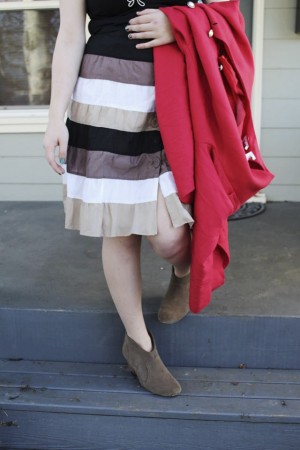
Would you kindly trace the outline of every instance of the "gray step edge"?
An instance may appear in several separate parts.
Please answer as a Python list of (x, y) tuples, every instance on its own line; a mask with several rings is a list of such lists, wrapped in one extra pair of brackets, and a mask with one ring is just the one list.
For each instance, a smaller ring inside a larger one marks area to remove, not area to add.
[[(23, 362), (2, 361), (0, 365), (0, 406), (1, 410), (39, 411), (74, 414), (89, 414), (131, 417), (150, 417), (187, 420), (228, 421), (238, 421), (272, 423), (300, 423), (300, 371), (276, 371), (270, 384), (268, 380), (273, 371), (252, 371), (237, 369), (210, 369), (172, 368), (172, 372), (177, 376), (183, 387), (182, 394), (174, 398), (165, 398), (154, 395), (144, 390), (139, 384), (136, 378), (127, 372), (123, 366), (90, 366), (91, 373), (82, 375), (79, 369), (84, 367), (84, 363), (73, 366), (62, 363), (52, 364), (52, 374), (48, 373), (46, 364), (43, 373), (35, 362), (27, 362), (27, 372), (22, 371)], [(58, 373), (54, 377), (53, 370), (55, 366)], [(32, 371), (37, 373), (28, 373), (31, 365)]]

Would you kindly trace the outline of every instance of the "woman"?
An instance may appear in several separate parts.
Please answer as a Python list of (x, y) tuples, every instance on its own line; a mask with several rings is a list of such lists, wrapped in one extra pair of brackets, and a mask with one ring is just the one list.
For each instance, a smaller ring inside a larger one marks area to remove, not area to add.
[[(153, 336), (147, 331), (142, 311), (140, 257), (141, 235), (146, 236), (155, 252), (173, 266), (169, 288), (157, 315), (162, 323), (174, 323), (182, 319), (189, 311), (188, 303), (190, 258), (190, 226), (194, 222), (187, 207), (179, 201), (174, 180), (165, 156), (155, 113), (152, 47), (173, 43), (174, 37), (168, 19), (159, 6), (186, 5), (186, 0), (125, 0), (100, 2), (96, 0), (60, 0), (61, 23), (53, 58), (52, 91), (48, 126), (44, 140), (46, 157), (54, 172), (63, 176), (66, 228), (79, 230), (82, 235), (103, 236), (102, 258), (104, 271), (110, 292), (126, 331), (123, 347), (123, 355), (144, 388), (158, 395), (173, 396), (180, 394), (181, 387), (162, 362), (158, 354)], [(92, 35), (85, 45), (85, 22), (87, 12), (91, 19), (89, 28)], [(72, 95), (67, 124), (63, 120)], [(55, 146), (59, 147), (59, 165), (55, 159)]]

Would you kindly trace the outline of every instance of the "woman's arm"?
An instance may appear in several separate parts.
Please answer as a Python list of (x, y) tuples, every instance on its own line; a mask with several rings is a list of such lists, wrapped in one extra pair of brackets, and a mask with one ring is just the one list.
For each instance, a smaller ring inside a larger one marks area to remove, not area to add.
[(60, 26), (53, 55), (52, 72), (51, 97), (50, 103), (48, 127), (44, 139), (44, 146), (47, 160), (55, 172), (59, 174), (65, 173), (63, 168), (56, 163), (54, 152), (56, 146), (59, 146), (59, 157), (65, 159), (68, 140), (68, 133), (64, 121), (64, 116), (70, 100), (77, 79), (85, 44), (85, 21), (86, 17), (85, 4), (85, 0), (60, 0)]
[[(174, 41), (174, 36), (169, 21), (164, 13), (158, 9), (147, 9), (137, 12), (137, 17), (130, 20), (126, 29), (129, 39), (149, 39), (148, 42), (135, 45), (139, 49), (144, 49), (167, 44)], [(215, 2), (231, 1), (229, 0), (206, 0), (205, 3), (208, 4)]]
[(148, 39), (148, 42), (137, 44), (135, 48), (141, 49), (152, 48), (156, 46), (168, 44), (174, 41), (174, 37), (171, 26), (167, 17), (163, 12), (158, 9), (146, 9), (137, 12), (137, 17), (130, 20), (126, 30), (128, 33), (128, 38), (142, 40)]

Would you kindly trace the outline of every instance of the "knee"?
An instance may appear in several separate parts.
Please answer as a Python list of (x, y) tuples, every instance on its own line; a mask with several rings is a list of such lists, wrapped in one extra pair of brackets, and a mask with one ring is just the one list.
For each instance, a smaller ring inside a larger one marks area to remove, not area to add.
[(151, 239), (150, 244), (155, 253), (164, 259), (169, 260), (173, 259), (180, 253), (185, 249), (186, 244), (185, 239), (176, 236), (172, 236), (164, 237), (157, 236), (156, 239)]

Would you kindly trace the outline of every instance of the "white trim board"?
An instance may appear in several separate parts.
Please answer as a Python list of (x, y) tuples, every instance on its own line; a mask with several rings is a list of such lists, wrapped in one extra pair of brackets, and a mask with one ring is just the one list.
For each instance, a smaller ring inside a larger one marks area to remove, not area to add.
[(48, 120), (48, 108), (43, 109), (12, 109), (0, 110), (0, 134), (19, 133), (43, 133), (45, 132)]
[(39, 0), (24, 0), (21, 2), (12, 1), (1, 3), (0, 4), (0, 12), (3, 11), (29, 10), (32, 9), (34, 10), (39, 9), (57, 9), (59, 6), (59, 1), (55, 0), (37, 1)]

